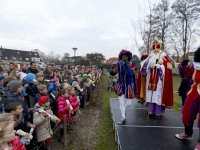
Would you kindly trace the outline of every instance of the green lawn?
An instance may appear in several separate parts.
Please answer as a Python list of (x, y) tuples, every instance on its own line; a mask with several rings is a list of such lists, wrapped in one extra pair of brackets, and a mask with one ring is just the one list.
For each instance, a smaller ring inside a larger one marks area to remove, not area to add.
[(99, 125), (97, 134), (97, 138), (98, 138), (96, 143), (95, 144), (94, 149), (97, 150), (115, 150), (117, 149), (117, 145), (115, 142), (115, 133), (112, 127), (113, 127), (113, 123), (111, 119), (110, 106), (109, 98), (113, 98), (117, 97), (114, 92), (111, 92), (107, 91), (107, 86), (108, 78), (110, 77), (103, 75), (101, 79), (102, 79), (102, 86), (103, 90), (102, 95), (102, 102), (100, 112), (99, 121)]
[[(103, 91), (101, 108), (100, 113), (99, 121), (99, 125), (97, 135), (97, 139), (94, 148), (96, 150), (115, 150), (117, 149), (117, 145), (115, 142), (115, 134), (113, 128), (112, 128), (113, 126), (111, 118), (110, 107), (109, 98), (113, 98), (117, 97), (114, 92), (109, 92), (107, 89), (107, 82), (109, 77), (104, 75), (102, 77), (102, 85)], [(181, 99), (178, 95), (177, 93), (181, 80), (179, 76), (174, 76), (173, 79), (174, 100), (174, 110), (175, 110), (180, 113), (181, 113), (181, 107), (182, 109), (181, 103)]]
[(181, 80), (180, 76), (173, 76), (173, 83), (174, 97), (174, 110), (175, 110), (180, 113), (181, 113), (182, 103), (181, 97), (179, 96), (177, 92), (181, 82)]

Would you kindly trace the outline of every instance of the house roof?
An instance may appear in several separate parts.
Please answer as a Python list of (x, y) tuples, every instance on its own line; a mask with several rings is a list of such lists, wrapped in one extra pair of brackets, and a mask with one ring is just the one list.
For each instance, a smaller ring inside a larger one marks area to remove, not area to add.
[(118, 61), (118, 57), (113, 57), (109, 58), (106, 62), (106, 64), (111, 64)]
[(26, 51), (18, 50), (10, 49), (0, 48), (0, 59), (3, 60), (7, 60), (18, 61), (29, 62), (33, 60), (31, 58), (33, 57), (40, 58), (39, 54), (37, 53), (39, 52)]

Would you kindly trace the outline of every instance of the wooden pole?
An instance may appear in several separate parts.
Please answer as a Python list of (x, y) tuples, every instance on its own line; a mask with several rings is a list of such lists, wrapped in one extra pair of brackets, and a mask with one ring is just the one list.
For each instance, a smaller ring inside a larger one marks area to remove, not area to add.
[(67, 146), (67, 128), (66, 119), (66, 115), (63, 116), (64, 132), (64, 137), (63, 141), (65, 149)]

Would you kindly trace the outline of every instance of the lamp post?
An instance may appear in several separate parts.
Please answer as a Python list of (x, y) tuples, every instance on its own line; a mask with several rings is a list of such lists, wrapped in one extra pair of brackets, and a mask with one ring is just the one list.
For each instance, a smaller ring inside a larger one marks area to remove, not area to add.
[(75, 55), (76, 57), (76, 50), (79, 48), (74, 48), (76, 47), (72, 48), (74, 51), (74, 66), (76, 66), (76, 60)]

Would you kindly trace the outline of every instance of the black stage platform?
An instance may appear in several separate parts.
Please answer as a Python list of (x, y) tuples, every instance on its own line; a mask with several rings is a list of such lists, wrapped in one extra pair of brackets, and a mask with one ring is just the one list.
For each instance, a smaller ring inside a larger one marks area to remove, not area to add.
[(160, 119), (148, 118), (148, 112), (144, 104), (138, 103), (136, 99), (134, 99), (131, 106), (127, 109), (126, 114), (126, 121), (124, 125), (118, 125), (117, 122), (121, 117), (121, 113), (119, 107), (119, 100), (116, 98), (110, 98), (110, 108), (112, 116), (113, 123), (113, 127), (115, 130), (115, 139), (118, 144), (118, 149), (121, 150), (193, 150), (197, 144), (198, 138), (198, 129), (195, 124), (194, 131), (194, 139), (190, 140), (180, 140), (176, 138), (174, 134), (179, 133), (184, 131), (183, 125), (181, 119), (181, 115), (176, 112), (177, 111), (167, 109), (164, 115)]

